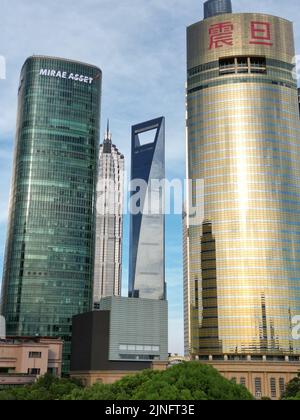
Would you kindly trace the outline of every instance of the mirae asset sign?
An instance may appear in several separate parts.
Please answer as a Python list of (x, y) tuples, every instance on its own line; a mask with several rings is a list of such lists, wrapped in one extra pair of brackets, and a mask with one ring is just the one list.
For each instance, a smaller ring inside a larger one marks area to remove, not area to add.
[(65, 71), (44, 69), (40, 69), (40, 76), (52, 77), (55, 78), (66, 79), (81, 82), (81, 83), (92, 84), (94, 79), (93, 77), (86, 76), (78, 74), (70, 73), (69, 73)]

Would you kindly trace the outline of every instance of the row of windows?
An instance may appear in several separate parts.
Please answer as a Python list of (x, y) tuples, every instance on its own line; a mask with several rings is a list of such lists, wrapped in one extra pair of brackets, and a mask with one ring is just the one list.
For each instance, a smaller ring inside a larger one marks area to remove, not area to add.
[(61, 109), (65, 111), (69, 111), (70, 115), (75, 115), (72, 113), (80, 112), (85, 114), (89, 113), (94, 116), (96, 115), (96, 105), (95, 101), (88, 99), (82, 95), (78, 95), (73, 91), (65, 92), (67, 91), (59, 92), (55, 97), (51, 96), (45, 97), (41, 99), (39, 92), (43, 92), (43, 90), (34, 90), (34, 91), (26, 93), (26, 102), (24, 106), (24, 109), (26, 113), (30, 112), (31, 110), (32, 103), (36, 103), (41, 109), (49, 109), (49, 113), (56, 113), (57, 109)]
[[(82, 118), (88, 120), (86, 121), (93, 120), (96, 124), (97, 118), (95, 103), (90, 100), (86, 100), (86, 98), (81, 96), (77, 96), (73, 94), (71, 98), (67, 98), (62, 102), (62, 95), (65, 95), (65, 92), (60, 92), (54, 97), (40, 97), (36, 95), (37, 90), (33, 90), (31, 94), (26, 95), (23, 111), (24, 118), (35, 114), (38, 109), (39, 115), (58, 116), (58, 117), (65, 116), (68, 118), (76, 120)], [(33, 102), (36, 106), (32, 107)], [(40, 92), (44, 90), (39, 90)]]
[(93, 182), (93, 171), (97, 163), (92, 160), (90, 165), (87, 165), (77, 161), (78, 160), (70, 160), (68, 165), (64, 164), (59, 165), (59, 163), (55, 158), (49, 166), (45, 168), (45, 162), (40, 161), (40, 165), (36, 166), (31, 164), (29, 156), (25, 156), (24, 159), (20, 159), (16, 165), (17, 170), (19, 175), (23, 178), (28, 178), (29, 169), (31, 175), (32, 181), (37, 180), (38, 182), (39, 178), (45, 177), (45, 181), (50, 181), (56, 179), (61, 181), (70, 181), (77, 182), (80, 184), (84, 184), (88, 179), (92, 185)]
[(202, 83), (209, 80), (214, 79), (220, 76), (236, 75), (247, 74), (266, 74), (277, 79), (282, 79), (286, 81), (293, 82), (294, 80), (292, 71), (286, 69), (282, 70), (277, 68), (273, 68), (266, 65), (266, 61), (264, 58), (242, 57), (236, 58), (228, 58), (220, 59), (219, 64), (212, 70), (208, 72), (203, 72), (192, 75), (188, 77), (188, 88), (195, 84)]
[[(219, 285), (217, 290), (226, 290), (228, 293), (228, 290), (241, 290), (245, 289), (249, 292), (256, 289), (259, 290), (271, 290), (275, 292), (275, 290), (300, 291), (300, 286), (280, 286), (275, 284), (273, 285), (265, 284), (261, 284), (264, 279), (270, 283), (270, 280), (274, 279), (274, 276), (264, 276), (266, 277), (258, 276), (251, 276), (239, 275), (239, 281), (252, 278), (256, 278), (258, 284), (249, 284), (244, 286), (240, 285), (235, 285), (234, 283), (228, 286), (223, 286)], [(234, 277), (222, 275), (222, 279), (227, 282), (230, 280), (237, 280), (237, 277)], [(283, 284), (283, 281), (287, 282), (285, 277), (280, 278), (278, 275), (277, 279), (279, 284)], [(298, 280), (299, 283), (299, 277), (293, 280), (296, 285)], [(290, 279), (288, 283), (293, 283)]]
[(90, 150), (86, 150), (80, 151), (82, 153), (72, 151), (58, 150), (37, 150), (33, 151), (28, 149), (26, 150), (20, 150), (20, 155), (22, 155), (22, 160), (26, 162), (26, 156), (30, 156), (32, 158), (33, 155), (36, 154), (36, 157), (34, 159), (34, 163), (35, 167), (42, 166), (38, 164), (53, 162), (53, 158), (56, 163), (61, 160), (65, 165), (65, 159), (80, 160), (84, 160), (86, 161), (94, 157), (94, 151)]
[(122, 351), (141, 351), (150, 352), (148, 351), (158, 352), (160, 351), (160, 347), (159, 346), (143, 345), (136, 345), (126, 344), (123, 344), (119, 345), (119, 350)]
[[(279, 378), (278, 381), (278, 387), (277, 389), (277, 384), (276, 378), (270, 378), (270, 384), (271, 396), (272, 398), (276, 398), (280, 396), (281, 398), (284, 393), (286, 388), (285, 379), (283, 378)], [(262, 393), (262, 378), (258, 377), (254, 379), (255, 395), (257, 398), (261, 398), (263, 396)], [(246, 381), (244, 377), (240, 379), (240, 384), (245, 386)], [(232, 380), (236, 382), (236, 378), (232, 378)], [(279, 390), (279, 394), (278, 396), (277, 390), (278, 388)], [(242, 382), (243, 379), (243, 384)]]
[(42, 188), (36, 189), (32, 191), (29, 200), (28, 197), (27, 191), (19, 192), (16, 194), (16, 198), (15, 202), (18, 203), (18, 202), (25, 203), (28, 201), (32, 204), (34, 201), (36, 207), (37, 203), (56, 203), (76, 206), (87, 207), (92, 206), (92, 200), (85, 200), (78, 198), (73, 199), (68, 197), (64, 197), (63, 190), (59, 195), (53, 194), (53, 191), (49, 190), (46, 187)]
[[(280, 217), (273, 217), (274, 215), (265, 213), (268, 217), (256, 219), (257, 215), (255, 214), (251, 220), (247, 220), (247, 226), (252, 232), (254, 236), (248, 238), (248, 245), (250, 250), (254, 240), (256, 242), (265, 242), (266, 247), (271, 246), (270, 242), (276, 242), (279, 240), (283, 245), (292, 243), (294, 246), (300, 243), (299, 239), (296, 237), (300, 235), (300, 231), (295, 229), (300, 227), (297, 221), (284, 222)], [(216, 233), (219, 237), (217, 242), (232, 242), (232, 238), (236, 241), (244, 241), (240, 234), (236, 229), (237, 223), (239, 223), (239, 215), (235, 214), (236, 219), (220, 220), (215, 220), (214, 225), (215, 225)], [(190, 242), (195, 245), (199, 245), (199, 241), (197, 237), (202, 226), (190, 226), (189, 233)], [(285, 226), (291, 229), (281, 229)], [(268, 231), (269, 235), (262, 235)], [(241, 248), (231, 248), (237, 250)], [(295, 235), (295, 237), (291, 237), (291, 235)]]
[[(289, 134), (282, 132), (278, 132), (269, 130), (264, 127), (259, 130), (230, 130), (231, 139), (236, 142), (239, 141), (242, 135), (246, 142), (257, 142), (261, 141), (266, 142), (270, 142), (276, 144), (276, 145), (281, 144), (286, 147), (287, 144), (298, 147), (300, 145), (291, 141), (291, 139), (298, 139), (298, 135), (292, 133), (291, 129)], [(224, 133), (207, 134), (195, 136), (197, 134), (197, 130), (194, 130), (194, 136), (190, 135), (189, 139), (189, 143), (197, 142), (202, 147), (210, 147), (210, 144), (205, 142), (209, 139), (216, 139), (216, 137), (224, 135)], [(225, 141), (220, 140), (214, 143), (217, 144), (225, 144)], [(254, 134), (258, 138), (253, 138)], [(247, 138), (248, 134), (251, 138)], [(284, 139), (288, 139), (288, 143)]]
[[(31, 124), (27, 123), (33, 120), (38, 112), (37, 122), (40, 124), (47, 122), (47, 127), (51, 128), (54, 122), (60, 124), (59, 121), (63, 122), (63, 126), (66, 120), (62, 119), (65, 117), (68, 121), (68, 124), (76, 124), (76, 127), (80, 127), (80, 125), (86, 126), (86, 124), (90, 125), (95, 126), (97, 120), (95, 115), (94, 117), (90, 110), (83, 110), (68, 109), (57, 106), (52, 107), (48, 106), (44, 106), (37, 101), (35, 101), (36, 107), (32, 108), (32, 106), (24, 107), (22, 124), (26, 127)], [(56, 121), (52, 119), (57, 118)]]
[[(8, 321), (10, 322), (14, 322), (18, 321), (30, 324), (38, 323), (45, 324), (49, 323), (48, 327), (52, 329), (53, 328), (54, 328), (58, 329), (60, 325), (64, 325), (69, 327), (72, 322), (72, 316), (64, 317), (58, 316), (57, 311), (56, 309), (52, 307), (50, 312), (48, 313), (48, 316), (45, 316), (42, 317), (38, 315), (34, 317), (35, 316), (27, 316), (25, 317), (23, 313), (22, 315), (17, 317), (15, 316), (9, 316)], [(50, 316), (49, 317), (49, 313), (51, 313), (54, 312), (56, 313), (52, 315), (54, 316)], [(70, 310), (68, 310), (69, 314)], [(44, 324), (43, 327), (45, 326)]]
[(68, 81), (70, 80), (51, 77), (48, 78), (44, 77), (40, 83), (37, 83), (36, 79), (34, 78), (31, 79), (29, 73), (27, 73), (27, 77), (26, 86), (24, 86), (21, 93), (26, 100), (29, 95), (36, 93), (39, 98), (43, 98), (52, 97), (56, 98), (59, 94), (57, 92), (62, 90), (64, 92), (61, 97), (68, 96), (67, 91), (72, 92), (73, 99), (79, 97), (83, 100), (89, 103), (97, 105), (99, 101), (99, 90), (95, 83), (88, 85), (84, 83), (74, 82)]
[[(251, 109), (255, 103), (259, 103), (273, 104), (276, 109), (278, 107), (295, 112), (295, 102), (293, 99), (297, 100), (297, 95), (286, 95), (286, 91), (280, 88), (271, 88), (267, 86), (257, 86), (253, 84), (247, 85), (249, 86), (243, 85), (238, 86), (234, 85), (229, 91), (228, 87), (215, 89), (213, 95), (206, 92), (200, 92), (188, 101), (187, 107), (188, 115), (192, 115), (194, 111), (199, 113), (199, 109), (203, 109), (205, 112), (214, 113), (218, 106), (222, 109), (226, 109), (229, 104), (236, 106), (239, 104), (245, 104), (247, 105), (252, 104)], [(212, 100), (217, 93), (218, 97), (218, 101)], [(278, 95), (280, 95), (280, 104), (278, 101)], [(206, 106), (201, 106), (202, 101)], [(259, 90), (260, 95), (257, 94)]]
[(96, 131), (94, 128), (94, 124), (83, 124), (77, 123), (70, 121), (52, 121), (47, 118), (40, 118), (33, 119), (24, 121), (19, 129), (25, 129), (23, 128), (31, 127), (34, 125), (37, 127), (47, 127), (50, 131), (51, 128), (56, 129), (67, 130), (65, 131), (71, 130), (77, 132), (83, 132), (89, 135), (96, 135)]
[(81, 172), (83, 176), (90, 176), (93, 180), (93, 171), (96, 167), (96, 161), (88, 156), (85, 156), (85, 159), (79, 159), (69, 158), (63, 159), (54, 157), (46, 159), (40, 156), (35, 158), (33, 162), (32, 161), (33, 156), (30, 154), (24, 156), (18, 155), (18, 161), (16, 164), (16, 168), (20, 171), (25, 169), (24, 177), (28, 177), (29, 170), (30, 168), (30, 175), (31, 173), (36, 176), (31, 178), (33, 179), (37, 178), (44, 173), (48, 174), (49, 172), (49, 177), (53, 176), (59, 179), (63, 180), (66, 175), (69, 174), (74, 176), (76, 173), (78, 176), (77, 170)]
[(297, 88), (297, 84), (293, 83), (277, 81), (265, 78), (253, 77), (246, 77), (242, 78), (240, 77), (236, 77), (234, 78), (229, 78), (225, 80), (219, 80), (212, 82), (209, 83), (205, 85), (201, 85), (191, 89), (188, 89), (187, 93), (189, 94), (193, 94), (199, 91), (214, 87), (231, 84), (254, 83), (259, 83), (275, 85), (288, 88), (293, 89)]
[[(56, 271), (52, 270), (46, 272), (36, 271), (29, 271), (23, 274), (26, 274), (24, 275), (51, 277), (55, 283), (53, 284), (58, 287), (62, 287), (67, 282), (72, 281), (72, 286), (76, 289), (81, 287), (86, 284), (90, 277), (90, 272), (85, 273), (81, 272), (80, 273), (76, 272), (72, 272), (60, 271)], [(19, 267), (15, 270), (12, 268), (11, 272), (13, 277), (17, 278), (17, 274), (19, 271)], [(14, 284), (13, 278), (10, 284), (14, 286), (15, 282)], [(48, 283), (43, 281), (43, 285), (44, 283), (47, 288)], [(62, 275), (64, 280), (57, 281), (57, 279), (62, 279)]]
[[(39, 260), (32, 260), (31, 264), (27, 259), (26, 262), (26, 266), (32, 270), (40, 268), (42, 270), (48, 269), (49, 265), (49, 261), (51, 261), (51, 266), (53, 270), (60, 270), (61, 275), (67, 275), (67, 272), (72, 273), (77, 272), (83, 274), (90, 273), (92, 265), (88, 265), (72, 264), (68, 263), (68, 261), (64, 262), (60, 261), (56, 263), (56, 259), (47, 259), (45, 260), (45, 264), (41, 264)], [(25, 263), (25, 260), (21, 261), (17, 258), (12, 259), (11, 267), (16, 267), (19, 273), (21, 263)]]
[[(261, 165), (267, 165), (269, 160), (272, 164), (272, 161), (279, 161), (279, 165), (282, 162), (287, 163), (291, 164), (289, 166), (290, 169), (294, 169), (292, 165), (293, 163), (296, 164), (300, 159), (294, 159), (290, 157), (286, 157), (281, 154), (276, 155), (268, 156), (264, 154), (257, 153), (257, 154), (248, 153), (246, 157), (242, 158), (245, 163), (246, 161), (247, 167), (251, 167), (251, 162), (256, 162), (261, 160), (262, 161)], [(205, 168), (209, 168), (213, 165), (209, 165), (210, 163), (219, 162), (230, 161), (231, 166), (229, 166), (229, 170), (231, 167), (235, 168), (241, 160), (241, 157), (239, 153), (224, 153), (222, 157), (216, 157), (218, 154), (216, 150), (215, 157), (209, 159), (206, 155), (201, 159), (195, 160), (192, 166), (193, 168), (196, 164), (199, 168), (199, 166), (205, 164)], [(288, 168), (289, 167), (281, 165), (278, 167)], [(246, 147), (243, 152), (246, 153), (247, 149)]]
[[(234, 120), (227, 122), (223, 124), (218, 124), (217, 129), (214, 124), (215, 133), (209, 135), (214, 136), (222, 134), (226, 133), (226, 128), (239, 128), (238, 133), (242, 134), (248, 126), (260, 126), (265, 129), (273, 127), (276, 127), (276, 132), (277, 136), (281, 136), (282, 134), (279, 129), (285, 130), (290, 133), (292, 131), (296, 132), (300, 130), (299, 125), (295, 119), (289, 121), (294, 122), (295, 126), (282, 124), (278, 121), (275, 121), (274, 115), (269, 116), (267, 115), (258, 116), (253, 114), (253, 118), (245, 120), (244, 122)], [(190, 125), (190, 131), (189, 134), (192, 135), (196, 133), (201, 133), (207, 131), (212, 131), (212, 128), (203, 126), (198, 123), (194, 123)], [(196, 127), (195, 131), (191, 129), (192, 127)], [(224, 120), (228, 120), (227, 116)]]
[[(285, 129), (287, 126), (278, 123), (281, 121), (287, 121), (291, 123), (291, 129), (295, 130), (299, 130), (298, 125), (298, 118), (288, 118), (282, 115), (280, 117), (280, 111), (277, 112), (273, 110), (269, 113), (265, 112), (260, 114), (257, 111), (248, 113), (240, 113), (239, 116), (238, 126), (245, 126), (249, 125), (254, 121), (258, 122), (265, 123), (269, 122), (269, 120), (273, 120), (277, 121), (279, 127)], [(202, 118), (193, 118), (194, 122), (189, 121), (188, 123), (189, 129), (196, 126), (197, 127), (200, 123), (202, 129), (205, 130), (205, 125), (210, 126), (209, 122), (213, 122), (217, 121), (220, 122), (220, 127), (233, 126), (237, 125), (237, 109), (230, 114), (226, 114), (220, 110), (219, 112), (215, 112), (212, 117), (208, 117), (204, 114)], [(223, 120), (228, 122), (225, 124), (221, 124), (222, 119)], [(272, 126), (271, 122), (269, 125), (267, 126)], [(293, 128), (292, 124), (296, 124)], [(195, 133), (192, 130), (191, 133)]]
[(234, 117), (237, 111), (249, 110), (254, 112), (254, 108), (253, 107), (255, 102), (257, 101), (259, 105), (255, 105), (255, 111), (256, 115), (258, 111), (268, 111), (291, 115), (298, 118), (299, 112), (295, 113), (292, 108), (286, 109), (283, 108), (281, 102), (279, 107), (278, 102), (276, 106), (262, 106), (261, 103), (270, 102), (266, 100), (260, 99), (255, 101), (251, 97), (251, 99), (245, 98), (248, 104), (250, 99), (252, 105), (250, 106), (237, 106), (240, 101), (239, 99), (235, 102), (235, 106), (231, 107), (222, 105), (222, 107), (218, 108), (216, 107), (220, 103), (216, 103), (216, 106), (212, 109), (210, 111), (208, 107), (204, 110), (200, 112), (197, 109), (197, 112), (193, 114), (190, 110), (187, 122), (202, 116), (206, 119), (208, 115), (212, 114), (213, 115), (218, 114), (222, 116), (224, 112), (233, 111), (233, 113), (229, 115)]
[(292, 92), (284, 88), (284, 87), (266, 84), (261, 84), (259, 80), (263, 81), (265, 79), (259, 79), (257, 83), (255, 83), (256, 78), (252, 78), (253, 83), (238, 85), (234, 84), (229, 88), (225, 82), (224, 87), (217, 86), (211, 91), (202, 90), (191, 97), (189, 97), (188, 105), (188, 109), (193, 111), (193, 107), (198, 105), (198, 99), (205, 99), (207, 102), (207, 106), (211, 104), (213, 109), (216, 102), (214, 97), (217, 93), (219, 104), (232, 102), (237, 103), (237, 101), (248, 101), (249, 104), (252, 100), (257, 101), (262, 100), (274, 103), (278, 105), (278, 95), (280, 95), (280, 103), (288, 105), (295, 110), (295, 102), (298, 98), (296, 89)]
[(95, 138), (86, 136), (75, 136), (72, 132), (72, 135), (65, 135), (65, 133), (57, 132), (50, 131), (46, 129), (31, 129), (23, 130), (20, 137), (20, 144), (28, 143), (28, 141), (37, 142), (42, 145), (48, 145), (50, 144), (54, 147), (60, 148), (69, 146), (69, 144), (75, 144), (89, 146), (93, 146), (95, 143)]
[[(254, 140), (256, 141), (246, 139), (243, 146), (243, 151), (251, 158), (255, 157), (257, 159), (282, 159), (282, 160), (295, 163), (299, 161), (300, 153), (300, 148), (299, 150), (292, 148), (290, 144), (281, 149), (278, 147), (273, 147), (268, 145), (268, 140), (266, 143), (262, 143), (260, 139)], [(205, 159), (210, 155), (212, 155), (219, 160), (218, 156), (229, 159), (234, 158), (241, 158), (236, 152), (236, 148), (232, 147), (228, 147), (225, 149), (217, 148), (215, 147), (212, 151), (212, 145), (204, 144), (194, 145), (190, 148), (192, 149), (194, 154), (199, 153), (198, 156), (200, 158), (199, 154), (205, 154)], [(291, 150), (294, 157), (299, 157), (296, 159), (291, 159)], [(221, 144), (224, 142), (215, 142), (215, 145)], [(277, 146), (279, 146), (281, 142), (277, 142)], [(296, 188), (299, 188), (299, 185), (296, 185)], [(231, 146), (235, 145), (233, 143)]]
[(158, 360), (160, 359), (159, 356), (155, 355), (149, 355), (143, 354), (139, 355), (135, 354), (121, 354), (119, 355), (120, 359), (125, 360)]
[(27, 240), (26, 249), (24, 250), (24, 242), (22, 241), (14, 245), (14, 251), (18, 254), (19, 258), (22, 254), (25, 251), (29, 254), (37, 254), (46, 252), (59, 253), (74, 254), (84, 256), (89, 255), (90, 245), (87, 241), (85, 246), (81, 246), (84, 244), (81, 241), (77, 244), (73, 242), (73, 238), (66, 238), (63, 242), (61, 239), (59, 245), (56, 241), (55, 245), (50, 245), (41, 240), (37, 240), (34, 237), (33, 240)]
[[(81, 228), (82, 224), (85, 224), (86, 230), (90, 230), (91, 219), (89, 215), (81, 215), (74, 213), (70, 213), (68, 212), (63, 214), (58, 211), (50, 211), (48, 210), (46, 215), (42, 214), (38, 211), (34, 211), (30, 208), (30, 215), (32, 219), (36, 218), (36, 220), (44, 220), (45, 218), (54, 219), (60, 220), (64, 222), (68, 222), (70, 221), (79, 224), (79, 228)], [(16, 228), (18, 224), (24, 226), (24, 222), (25, 222), (23, 209), (17, 208), (13, 214), (15, 221)], [(56, 233), (59, 234), (59, 231), (54, 230), (50, 230), (49, 233), (52, 234)], [(77, 229), (77, 233), (74, 232), (75, 236), (83, 237), (82, 236), (81, 232), (78, 236), (78, 227)], [(24, 228), (23, 231), (21, 229), (20, 234), (24, 232)]]
[[(81, 230), (85, 230), (79, 225), (78, 228), (74, 227), (75, 230), (65, 228), (55, 229), (47, 229), (41, 228), (40, 230), (36, 229), (29, 229), (24, 234), (24, 225), (21, 220), (20, 223), (15, 221), (14, 231), (15, 239), (15, 243), (19, 242), (18, 246), (15, 249), (20, 250), (20, 243), (26, 245), (31, 243), (37, 247), (43, 240), (49, 247), (48, 241), (53, 239), (53, 236), (55, 236), (55, 245), (70, 245), (71, 241), (75, 246), (91, 247), (90, 241), (84, 241), (89, 240), (93, 237), (92, 233), (80, 233)], [(91, 231), (89, 225), (87, 225), (85, 231)], [(78, 238), (82, 238), (79, 241)]]
[[(248, 177), (249, 177), (251, 182), (251, 178), (253, 175), (253, 179), (267, 179), (269, 183), (274, 182), (278, 182), (276, 178), (281, 180), (282, 178), (282, 183), (284, 183), (284, 178), (288, 180), (300, 181), (300, 177), (295, 176), (291, 174), (284, 174), (273, 172), (260, 172), (261, 167), (257, 165), (257, 171), (252, 173), (248, 173)], [(224, 179), (224, 173), (219, 174), (211, 175), (206, 175), (205, 177), (205, 181), (209, 180), (210, 179), (215, 179), (220, 178)], [(198, 170), (200, 173), (200, 169), (194, 168), (195, 173)], [(254, 177), (255, 173), (258, 176)], [(231, 174), (231, 179), (233, 176), (233, 174)], [(201, 177), (197, 177), (198, 180)], [(225, 169), (225, 167), (222, 168)]]
[[(290, 72), (293, 71), (295, 66), (291, 63), (289, 63), (278, 60), (262, 57), (251, 57), (253, 65), (254, 64), (275, 67), (290, 71)], [(190, 77), (196, 74), (206, 71), (218, 68), (221, 62), (217, 61), (212, 62), (201, 65), (196, 66), (188, 70), (188, 76)], [(248, 60), (248, 57), (237, 57), (237, 60), (238, 58), (240, 64), (246, 63), (245, 62), (245, 60)]]
[[(90, 215), (93, 213), (93, 209), (90, 208), (85, 206), (80, 207), (78, 206), (72, 206), (60, 204), (58, 204), (40, 201), (33, 201), (33, 200), (30, 202), (30, 206), (33, 211), (41, 210), (45, 211), (49, 211), (52, 212), (57, 211), (61, 214), (62, 213), (76, 213), (77, 215), (82, 214), (86, 215)], [(22, 201), (23, 206), (20, 208), (27, 209), (27, 203)]]

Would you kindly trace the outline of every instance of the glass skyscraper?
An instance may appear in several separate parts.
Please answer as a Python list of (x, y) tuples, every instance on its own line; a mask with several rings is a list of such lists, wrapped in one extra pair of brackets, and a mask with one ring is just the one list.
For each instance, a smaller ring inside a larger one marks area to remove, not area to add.
[[(187, 83), (188, 173), (192, 181), (204, 180), (204, 217), (201, 225), (193, 220), (193, 214), (186, 217), (185, 238), (185, 344), (186, 353), (204, 360), (226, 356), (243, 359), (249, 356), (271, 359), (300, 356), (300, 343), (292, 337), (293, 317), (300, 313), (300, 175), (299, 112), (296, 82), (293, 77), (294, 40), (292, 23), (284, 19), (264, 14), (249, 13), (239, 14), (216, 14), (189, 27), (187, 31), (187, 47), (188, 79)], [(194, 203), (201, 199), (194, 187), (187, 201)]]
[[(133, 126), (132, 131), (131, 176), (132, 186), (130, 228), (130, 253), (129, 276), (129, 296), (147, 299), (166, 299), (165, 273), (165, 220), (164, 211), (165, 189), (164, 185), (165, 175), (165, 120), (163, 117)], [(149, 139), (145, 134), (152, 132), (155, 140)]]
[(72, 316), (92, 309), (95, 214), (94, 203), (99, 137), (100, 103), (102, 74), (100, 69), (90, 65), (63, 59), (40, 56), (33, 56), (26, 60), (21, 72), (13, 179), (10, 202), (10, 216), (3, 277), (1, 311), (7, 321), (7, 335), (32, 336), (60, 336), (65, 341), (63, 367), (68, 372)]
[(112, 142), (112, 138), (108, 125), (103, 144), (100, 145), (96, 202), (96, 243), (95, 256), (94, 279), (94, 302), (95, 308), (99, 308), (99, 302), (103, 297), (120, 296), (121, 292), (122, 260), (123, 215), (124, 185), (124, 156)]

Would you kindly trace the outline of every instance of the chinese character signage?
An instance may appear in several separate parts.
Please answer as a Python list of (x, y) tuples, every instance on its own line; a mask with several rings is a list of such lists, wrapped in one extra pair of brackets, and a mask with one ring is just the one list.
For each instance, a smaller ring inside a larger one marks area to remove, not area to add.
[(271, 46), (273, 45), (271, 37), (271, 24), (267, 22), (262, 22), (252, 21), (251, 24), (251, 37), (250, 44)]
[[(227, 21), (216, 24), (211, 25), (209, 28), (209, 48), (210, 50), (228, 46), (234, 46), (235, 36), (236, 29), (234, 23)], [(249, 31), (249, 45), (258, 45), (273, 46), (272, 37), (272, 27), (271, 23), (267, 22), (257, 21), (251, 21)]]
[(223, 22), (225, 23), (214, 24), (216, 25), (211, 25), (209, 29), (210, 41), (210, 49), (218, 48), (224, 46), (233, 46), (233, 35), (234, 25), (230, 22)]

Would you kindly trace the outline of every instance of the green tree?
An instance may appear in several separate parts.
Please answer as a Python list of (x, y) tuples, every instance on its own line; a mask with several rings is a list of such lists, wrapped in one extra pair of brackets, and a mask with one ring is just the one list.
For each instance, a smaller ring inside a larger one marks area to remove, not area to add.
[(59, 400), (64, 398), (75, 390), (78, 390), (82, 388), (82, 386), (78, 381), (67, 379), (60, 379), (53, 376), (47, 373), (46, 375), (38, 379), (37, 382), (29, 386), (11, 388), (7, 390), (0, 391), (0, 400)]
[(286, 390), (282, 398), (284, 400), (290, 399), (294, 399), (299, 400), (300, 398), (300, 372), (299, 372), (297, 377), (290, 381), (286, 388)]
[(227, 380), (219, 374), (219, 372), (212, 367), (195, 362), (188, 362), (170, 368), (163, 372), (159, 371), (146, 370), (139, 374), (126, 377), (112, 385), (97, 384), (89, 388), (82, 390), (75, 390), (65, 399), (82, 400), (254, 400), (253, 396), (244, 387)]
[(16, 388), (0, 391), (0, 400), (109, 400), (113, 401), (122, 400), (232, 400), (254, 400), (252, 396), (244, 387), (226, 379), (220, 375), (218, 371), (207, 365), (202, 365), (197, 362), (188, 362), (170, 368), (165, 371), (160, 371), (146, 370), (138, 374), (126, 377), (114, 384), (106, 385), (98, 383), (91, 387), (87, 388), (83, 388), (81, 384), (73, 380), (67, 379), (59, 379), (50, 375), (46, 375), (38, 380), (35, 384), (26, 387)]

